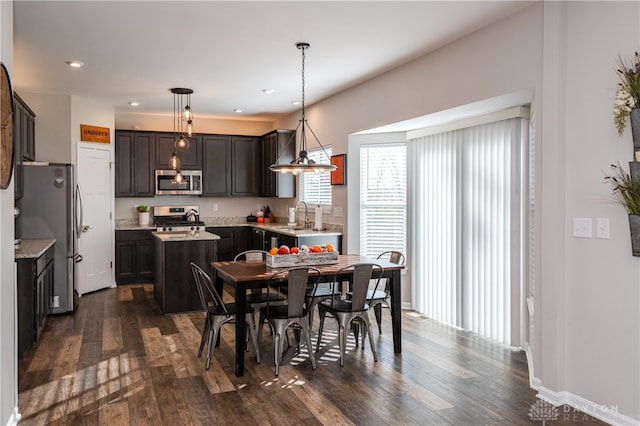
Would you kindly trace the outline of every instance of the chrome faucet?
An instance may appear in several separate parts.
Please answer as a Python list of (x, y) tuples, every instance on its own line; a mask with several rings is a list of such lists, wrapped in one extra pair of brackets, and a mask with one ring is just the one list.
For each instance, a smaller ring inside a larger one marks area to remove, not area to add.
[(308, 209), (307, 204), (305, 201), (301, 200), (299, 201), (298, 201), (295, 207), (295, 211), (297, 214), (300, 204), (304, 204), (304, 215), (305, 213), (304, 220), (304, 228), (310, 228), (311, 225), (308, 218)]

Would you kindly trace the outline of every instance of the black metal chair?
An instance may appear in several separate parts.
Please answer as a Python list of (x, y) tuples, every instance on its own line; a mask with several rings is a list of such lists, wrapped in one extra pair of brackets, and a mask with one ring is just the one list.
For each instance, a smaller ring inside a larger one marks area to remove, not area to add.
[[(268, 289), (278, 286), (286, 281), (288, 297), (285, 304), (273, 305), (270, 300), (260, 310), (260, 325), (265, 320), (269, 322), (274, 336), (274, 349), (275, 375), (278, 377), (280, 364), (286, 332), (289, 327), (295, 327), (296, 331), (301, 332), (306, 343), (313, 370), (316, 370), (316, 362), (311, 341), (308, 315), (309, 309), (305, 306), (307, 289), (307, 285), (309, 281), (309, 271), (315, 271), (314, 275), (311, 279), (316, 287), (320, 276), (320, 271), (312, 267), (297, 267), (284, 271), (280, 271), (273, 274), (268, 281)], [(258, 332), (258, 341), (261, 342), (262, 332), (262, 326)], [(284, 277), (285, 273), (289, 274), (285, 281)]]
[[(352, 290), (350, 299), (338, 300), (333, 298), (323, 301), (318, 304), (320, 320), (317, 342), (316, 351), (320, 348), (325, 318), (328, 314), (335, 318), (338, 327), (340, 358), (340, 366), (344, 366), (344, 358), (346, 350), (346, 336), (351, 324), (355, 322), (357, 326), (362, 326), (363, 330), (363, 350), (365, 337), (368, 333), (371, 348), (375, 361), (377, 361), (377, 355), (371, 330), (368, 312), (369, 308), (366, 297), (371, 279), (378, 281), (373, 291), (377, 290), (383, 270), (380, 265), (371, 263), (361, 263), (347, 266), (336, 272), (332, 285), (339, 286), (342, 281), (347, 281), (344, 277), (348, 271), (352, 270)], [(356, 340), (359, 338), (354, 333)]]
[[(382, 334), (381, 330), (382, 314), (382, 307), (387, 307), (391, 313), (391, 302), (390, 298), (391, 290), (389, 286), (389, 279), (383, 278), (384, 286), (382, 289), (374, 290), (369, 290), (366, 297), (371, 308), (373, 308), (380, 335)], [(377, 259), (383, 259), (398, 265), (404, 265), (405, 261), (405, 257), (400, 251), (386, 251), (377, 256)]]
[[(235, 323), (236, 317), (236, 307), (235, 303), (223, 303), (222, 299), (216, 290), (208, 274), (200, 267), (192, 261), (190, 264), (202, 305), (206, 315), (205, 324), (197, 357), (201, 357), (205, 342), (208, 337), (208, 347), (206, 365), (206, 369), (209, 369), (211, 360), (221, 327), (225, 324), (230, 323)], [(258, 340), (256, 334), (254, 320), (254, 311), (252, 307), (247, 305), (245, 318), (256, 356), (256, 362), (260, 364), (260, 353)]]
[[(252, 289), (246, 296), (247, 303), (248, 303), (257, 311), (262, 307), (266, 305), (267, 301), (271, 303), (283, 302), (286, 300), (286, 296), (278, 292), (263, 291), (263, 289)], [(234, 261), (245, 259), (248, 262), (261, 262), (266, 260), (266, 256), (268, 252), (261, 250), (248, 250), (237, 254), (234, 259)]]

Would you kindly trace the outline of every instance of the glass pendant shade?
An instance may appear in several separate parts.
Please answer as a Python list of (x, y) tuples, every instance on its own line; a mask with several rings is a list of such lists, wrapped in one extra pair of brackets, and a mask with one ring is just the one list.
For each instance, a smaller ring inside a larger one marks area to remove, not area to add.
[(192, 125), (192, 120), (188, 120), (187, 125), (187, 135), (188, 137), (192, 137), (193, 126)]
[(168, 164), (170, 169), (173, 170), (177, 170), (181, 169), (181, 162), (175, 152), (174, 152), (171, 157)]
[(179, 135), (181, 136), (174, 142), (174, 147), (176, 151), (183, 151), (189, 149), (190, 145), (190, 144), (189, 140), (183, 135)]
[(178, 172), (175, 176), (172, 182), (172, 183), (176, 184), (180, 184), (184, 182), (184, 178), (180, 172), (179, 170)]
[(189, 105), (186, 105), (183, 111), (183, 119), (184, 121), (189, 122), (192, 120), (193, 116), (192, 111)]

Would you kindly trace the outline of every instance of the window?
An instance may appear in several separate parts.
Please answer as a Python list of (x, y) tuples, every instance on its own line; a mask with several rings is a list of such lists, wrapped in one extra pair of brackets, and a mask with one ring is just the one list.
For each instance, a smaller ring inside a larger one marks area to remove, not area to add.
[(361, 145), (360, 150), (360, 253), (365, 256), (374, 258), (381, 253), (388, 250), (396, 250), (406, 254), (406, 186), (407, 182), (406, 165), (406, 144), (379, 144)]
[[(300, 200), (304, 201), (309, 205), (322, 205), (331, 206), (332, 202), (332, 190), (330, 182), (330, 173), (300, 173)], [(331, 147), (324, 147), (324, 151), (320, 148), (308, 151), (308, 158), (318, 163), (326, 164), (330, 164), (330, 157), (332, 153)]]

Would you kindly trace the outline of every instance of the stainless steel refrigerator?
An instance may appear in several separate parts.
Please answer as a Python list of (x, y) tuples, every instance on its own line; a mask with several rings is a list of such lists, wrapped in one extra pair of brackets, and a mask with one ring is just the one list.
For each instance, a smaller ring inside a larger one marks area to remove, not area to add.
[(20, 238), (25, 239), (55, 238), (54, 277), (52, 307), (52, 313), (56, 314), (70, 312), (75, 309), (77, 302), (76, 282), (77, 278), (77, 263), (83, 259), (78, 252), (79, 227), (82, 220), (82, 202), (78, 187), (75, 182), (74, 168), (72, 164), (33, 162), (23, 164), (23, 179), (24, 189), (23, 196), (17, 203), (21, 211), (17, 225)]

